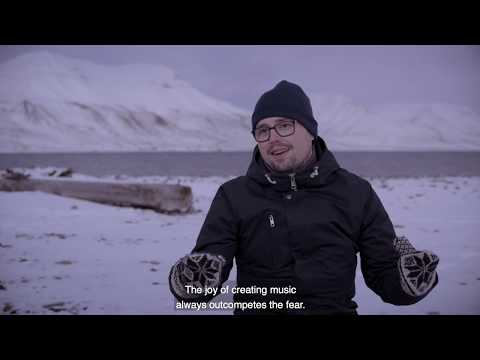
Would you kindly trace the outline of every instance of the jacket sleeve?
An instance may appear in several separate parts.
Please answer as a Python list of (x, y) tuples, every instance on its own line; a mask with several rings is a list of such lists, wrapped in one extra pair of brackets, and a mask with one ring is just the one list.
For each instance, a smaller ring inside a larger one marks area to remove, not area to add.
[(396, 305), (410, 305), (416, 303), (425, 297), (427, 294), (420, 296), (411, 296), (404, 291), (401, 285), (400, 275), (397, 264), (400, 255), (394, 250), (393, 241), (396, 235), (391, 221), (379, 198), (369, 183), (368, 185), (368, 195), (364, 210), (359, 239), (358, 243), (359, 247), (362, 273), (367, 286), (378, 295), (381, 297), (384, 302)]
[(217, 255), (221, 255), (225, 258), (226, 262), (222, 270), (222, 283), (227, 280), (233, 265), (233, 260), (236, 252), (238, 240), (237, 239), (238, 227), (235, 215), (232, 207), (228, 199), (222, 186), (220, 186), (213, 200), (204, 222), (199, 233), (196, 244), (191, 253), (208, 253)]

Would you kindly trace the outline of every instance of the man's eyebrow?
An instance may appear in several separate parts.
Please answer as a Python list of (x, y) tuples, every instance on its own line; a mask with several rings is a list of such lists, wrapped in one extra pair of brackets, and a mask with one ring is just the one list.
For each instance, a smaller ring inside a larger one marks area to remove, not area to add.
[[(284, 118), (280, 118), (275, 120), (273, 126), (274, 126), (280, 123), (287, 122), (293, 122), (296, 120), (292, 119)], [(266, 124), (262, 124), (258, 126), (257, 125), (256, 129), (265, 128), (271, 127), (270, 126)]]
[(280, 118), (275, 120), (275, 124), (285, 122), (294, 122), (295, 120), (287, 118)]

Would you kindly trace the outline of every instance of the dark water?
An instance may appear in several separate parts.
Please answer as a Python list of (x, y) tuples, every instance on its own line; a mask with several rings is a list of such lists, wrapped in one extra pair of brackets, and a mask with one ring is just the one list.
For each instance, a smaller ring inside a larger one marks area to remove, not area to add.
[[(8, 167), (71, 167), (75, 172), (98, 176), (112, 175), (149, 176), (154, 175), (177, 176), (222, 176), (241, 175), (245, 173), (251, 158), (251, 152), (154, 152), (142, 153), (44, 153), (0, 154), (0, 168), (4, 169)], [(480, 176), (480, 152), (333, 152), (340, 166), (352, 172), (365, 177), (442, 176)]]

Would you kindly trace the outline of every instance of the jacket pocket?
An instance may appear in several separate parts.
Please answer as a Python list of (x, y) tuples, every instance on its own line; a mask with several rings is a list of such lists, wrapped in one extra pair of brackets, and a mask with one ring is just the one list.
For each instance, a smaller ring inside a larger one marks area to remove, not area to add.
[(246, 222), (242, 235), (242, 241), (241, 245), (242, 259), (247, 263), (252, 263), (262, 268), (278, 268), (288, 263), (288, 259), (291, 255), (288, 246), (288, 231), (286, 222), (284, 217), (279, 211), (271, 209), (266, 209), (256, 215)]

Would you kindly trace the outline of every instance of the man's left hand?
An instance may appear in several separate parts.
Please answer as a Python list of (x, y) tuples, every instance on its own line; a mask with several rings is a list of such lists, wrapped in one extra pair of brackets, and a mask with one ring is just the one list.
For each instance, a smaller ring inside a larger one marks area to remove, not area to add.
[(421, 251), (417, 251), (405, 236), (394, 239), (394, 246), (396, 250), (400, 255), (398, 262), (398, 267), (400, 275), (401, 283), (403, 290), (408, 294), (412, 296), (423, 296), (431, 290), (438, 280), (438, 276), (436, 270), (439, 260), (438, 256), (432, 252), (427, 250)]

